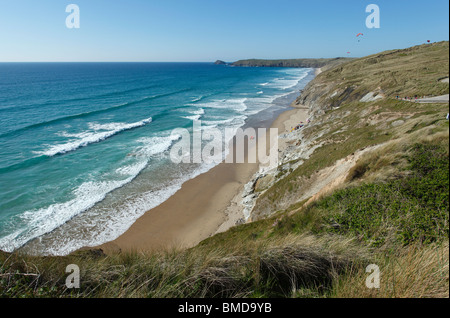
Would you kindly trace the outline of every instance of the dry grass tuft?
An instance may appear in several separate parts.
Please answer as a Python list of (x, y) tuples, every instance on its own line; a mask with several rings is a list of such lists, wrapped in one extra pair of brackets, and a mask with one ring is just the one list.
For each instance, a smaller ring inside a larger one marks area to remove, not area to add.
[(340, 298), (428, 298), (449, 298), (449, 246), (448, 241), (441, 245), (437, 244), (428, 246), (415, 245), (396, 252), (396, 255), (380, 256), (373, 262), (380, 267), (381, 275), (381, 282), (380, 289), (370, 289), (366, 287), (365, 282), (367, 274), (363, 268), (355, 271), (338, 280), (334, 288), (332, 296)]

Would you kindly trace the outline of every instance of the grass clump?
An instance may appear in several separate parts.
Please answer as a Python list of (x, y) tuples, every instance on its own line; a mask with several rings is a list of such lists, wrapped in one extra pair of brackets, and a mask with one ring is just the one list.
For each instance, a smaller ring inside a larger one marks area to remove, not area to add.
[(384, 255), (377, 254), (372, 261), (379, 266), (381, 270), (380, 289), (370, 289), (366, 287), (365, 281), (367, 274), (364, 267), (354, 268), (354, 272), (349, 273), (336, 279), (330, 297), (341, 298), (449, 298), (449, 244), (447, 240), (442, 243), (426, 245), (415, 244), (400, 250), (396, 253), (391, 253)]
[[(53, 257), (47, 258), (26, 256), (17, 254), (0, 254), (0, 261), (2, 265), (0, 272), (0, 297), (45, 297), (144, 298), (220, 298), (251, 297), (291, 297), (294, 291), (302, 290), (312, 294), (322, 294), (331, 288), (334, 278), (349, 269), (363, 254), (350, 244), (333, 242), (329, 239), (318, 239), (311, 236), (286, 236), (270, 240), (262, 239), (247, 245), (243, 243), (241, 247), (235, 246), (231, 249), (218, 249), (217, 245), (206, 244), (189, 250), (153, 253), (126, 253), (115, 255), (100, 254), (94, 257), (90, 252), (83, 252), (64, 257)], [(81, 271), (81, 289), (67, 289), (65, 285), (65, 269), (68, 264), (77, 264)]]

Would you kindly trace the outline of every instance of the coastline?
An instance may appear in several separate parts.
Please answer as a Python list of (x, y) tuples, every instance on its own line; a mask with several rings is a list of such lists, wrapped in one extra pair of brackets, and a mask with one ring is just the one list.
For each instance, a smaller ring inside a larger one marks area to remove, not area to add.
[[(260, 172), (261, 166), (257, 163), (227, 163), (223, 162), (210, 170), (184, 183), (180, 190), (160, 205), (148, 211), (142, 216), (124, 233), (116, 239), (92, 248), (99, 248), (105, 252), (134, 251), (143, 252), (163, 249), (182, 248), (191, 248), (207, 238), (245, 222), (244, 211), (246, 207), (243, 200), (247, 191), (246, 187)], [(288, 132), (300, 122), (307, 120), (308, 112), (305, 108), (300, 108), (291, 103), (290, 108), (273, 117), (267, 128), (278, 128), (279, 154), (282, 154), (287, 145), (279, 136)], [(315, 69), (315, 77), (320, 73), (320, 69)]]

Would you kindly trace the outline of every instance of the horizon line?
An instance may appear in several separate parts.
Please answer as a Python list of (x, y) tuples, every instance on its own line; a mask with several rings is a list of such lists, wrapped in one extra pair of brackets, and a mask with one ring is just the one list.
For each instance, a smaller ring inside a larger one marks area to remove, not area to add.
[[(0, 63), (214, 63), (217, 61), (222, 61), (224, 60), (220, 60), (208, 61), (0, 61)], [(236, 60), (231, 62), (225, 61), (225, 63), (233, 63), (238, 61), (249, 60), (265, 60), (269, 61), (276, 60), (285, 60), (308, 59), (322, 59), (345, 58), (350, 58), (343, 56), (337, 56), (335, 57), (331, 57), (327, 58), (323, 57), (313, 58), (278, 58), (280, 59), (275, 58), (271, 59), (259, 58), (248, 58)], [(359, 58), (360, 56), (356, 57), (350, 57), (353, 58)]]

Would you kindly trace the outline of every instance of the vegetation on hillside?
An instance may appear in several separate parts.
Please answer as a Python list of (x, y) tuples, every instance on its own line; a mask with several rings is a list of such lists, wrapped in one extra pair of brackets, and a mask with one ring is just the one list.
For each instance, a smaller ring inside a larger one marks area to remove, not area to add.
[[(0, 296), (5, 297), (449, 297), (449, 122), (445, 119), (449, 104), (420, 104), (396, 99), (396, 95), (436, 95), (448, 93), (448, 84), (441, 85), (439, 79), (448, 75), (448, 41), (435, 44), (381, 53), (340, 65), (321, 74), (310, 84), (299, 101), (314, 105), (314, 123), (304, 130), (304, 135), (319, 146), (311, 156), (261, 195), (253, 212), (265, 216), (253, 222), (240, 225), (208, 239), (191, 249), (147, 253), (129, 252), (105, 255), (100, 250), (80, 251), (64, 257), (37, 257), (0, 252)], [(311, 202), (300, 200), (305, 182), (327, 167), (361, 149), (376, 146), (359, 159), (338, 188)], [(68, 264), (77, 264), (81, 271), (81, 289), (67, 289), (65, 268)], [(379, 289), (369, 289), (366, 285), (366, 266), (376, 264), (381, 270), (381, 285)], [(385, 98), (361, 103), (361, 97), (372, 91), (381, 92)]]
[[(448, 111), (448, 104), (421, 104), (397, 99), (396, 95), (419, 94), (423, 87), (434, 86), (434, 94), (448, 94), (449, 85), (438, 81), (448, 75), (448, 56), (449, 50), (448, 41), (434, 44), (381, 53), (356, 60), (334, 68), (321, 74), (307, 86), (297, 102), (310, 107), (312, 123), (303, 129), (304, 140), (310, 140), (309, 146), (319, 146), (307, 160), (260, 197), (255, 208), (255, 215), (264, 217), (274, 211), (285, 209), (297, 199), (304, 192), (309, 180), (313, 180), (322, 169), (332, 166), (337, 160), (344, 158), (362, 149), (393, 140), (399, 140), (423, 128), (432, 127), (443, 129), (449, 126), (445, 118)], [(397, 78), (402, 78), (402, 83), (415, 83), (407, 87), (399, 86), (394, 82), (384, 80), (392, 69), (396, 70)], [(367, 94), (376, 91), (383, 94), (384, 98), (369, 102), (360, 102), (361, 98)], [(426, 64), (429, 71), (425, 72), (421, 65)]]

